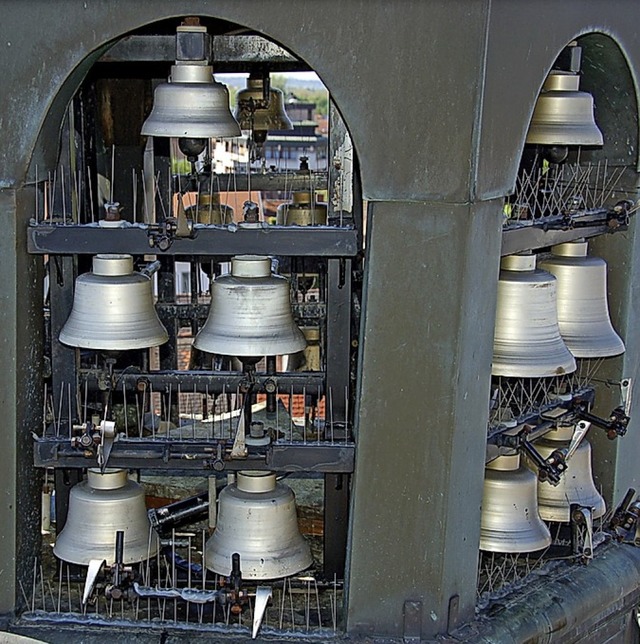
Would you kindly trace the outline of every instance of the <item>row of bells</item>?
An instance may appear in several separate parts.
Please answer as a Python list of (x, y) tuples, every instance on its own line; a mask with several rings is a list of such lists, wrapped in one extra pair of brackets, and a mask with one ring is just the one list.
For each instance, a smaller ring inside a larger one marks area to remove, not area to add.
[[(243, 578), (260, 580), (280, 578), (298, 573), (310, 566), (312, 562), (309, 546), (298, 530), (294, 493), (287, 485), (276, 481), (275, 473), (246, 471), (238, 473), (236, 482), (227, 486), (220, 494), (216, 529), (205, 545), (205, 567), (227, 577), (231, 572), (233, 553), (240, 554)], [(592, 508), (594, 518), (602, 517), (606, 509), (605, 502), (593, 483), (590, 444), (584, 440), (572, 457), (558, 487), (539, 481), (534, 473), (522, 465), (518, 454), (499, 456), (486, 466), (483, 494), (480, 539), (480, 548), (486, 551), (506, 553), (523, 553), (541, 550), (551, 545), (550, 530), (543, 521), (569, 523), (571, 503)], [(124, 531), (124, 564), (138, 563), (157, 554), (159, 543), (148, 519), (142, 486), (128, 479), (126, 470), (112, 469), (101, 472), (89, 469), (87, 480), (73, 487), (70, 495), (67, 521), (54, 546), (54, 554), (63, 561), (86, 566), (92, 560), (105, 560), (109, 566), (114, 562), (116, 532)], [(537, 443), (538, 449), (544, 458), (556, 449), (568, 446), (571, 434), (565, 428), (552, 432), (546, 440)]]
[[(600, 518), (606, 511), (605, 501), (595, 486), (592, 475), (591, 447), (587, 440), (583, 440), (569, 461), (560, 483), (556, 486), (538, 480), (535, 473), (521, 464), (520, 454), (501, 455), (486, 465), (483, 493), (480, 544), (481, 550), (504, 553), (523, 553), (541, 550), (551, 545), (552, 539), (549, 529), (545, 522), (570, 523), (570, 506), (575, 503), (592, 509), (592, 518)], [(556, 449), (568, 448), (573, 428), (569, 427), (550, 432), (543, 440), (536, 442), (537, 451), (545, 458)]]
[[(195, 339), (194, 346), (204, 352), (241, 357), (290, 354), (302, 351), (306, 345), (305, 337), (294, 321), (291, 310), (289, 281), (283, 277), (272, 273), (270, 257), (245, 255), (232, 258), (231, 273), (216, 278), (211, 284), (211, 305), (208, 318)], [(161, 345), (168, 340), (168, 334), (159, 319), (153, 303), (152, 280), (147, 274), (133, 272), (133, 258), (128, 255), (98, 255), (93, 258), (93, 271), (79, 276), (76, 280), (72, 310), (59, 336), (61, 342), (70, 346), (101, 350), (119, 350), (138, 349)]]
[[(216, 528), (205, 546), (204, 560), (206, 568), (226, 577), (231, 574), (233, 553), (240, 554), (242, 578), (260, 580), (281, 578), (298, 573), (312, 565), (310, 547), (298, 529), (294, 492), (286, 485), (277, 481), (273, 472), (244, 471), (238, 473), (235, 482), (225, 487), (220, 494)], [(110, 565), (114, 564), (116, 535), (118, 531), (124, 531), (124, 564), (138, 563), (156, 555), (159, 548), (159, 541), (149, 522), (142, 486), (128, 478), (127, 470), (107, 469), (104, 473), (90, 468), (87, 479), (71, 488), (67, 522), (55, 541), (54, 554), (64, 562), (87, 566), (92, 560), (105, 561)]]
[(624, 352), (624, 344), (612, 326), (609, 314), (607, 298), (607, 264), (602, 258), (587, 256), (587, 241), (577, 241), (554, 246), (550, 257), (536, 266), (536, 256), (532, 254), (506, 256), (502, 259), (498, 286), (492, 369), (492, 375), (527, 378), (539, 378), (572, 373), (576, 368), (575, 358), (600, 358), (618, 355)]

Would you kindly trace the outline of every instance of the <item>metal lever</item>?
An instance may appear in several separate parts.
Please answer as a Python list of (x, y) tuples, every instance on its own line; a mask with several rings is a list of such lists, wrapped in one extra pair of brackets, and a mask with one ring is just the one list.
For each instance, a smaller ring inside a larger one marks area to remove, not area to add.
[(621, 395), (621, 405), (624, 410), (624, 414), (630, 418), (631, 412), (632, 390), (632, 378), (623, 378), (620, 383)]
[(255, 639), (262, 623), (267, 606), (268, 601), (272, 595), (272, 587), (258, 586), (256, 591), (253, 622), (252, 635), (252, 639)]
[(100, 424), (100, 443), (97, 448), (97, 462), (102, 474), (105, 471), (116, 436), (115, 427), (115, 421), (109, 421), (103, 420)]
[(618, 407), (613, 410), (608, 421), (597, 416), (587, 411), (585, 402), (578, 400), (574, 402), (573, 410), (577, 417), (605, 430), (608, 438), (612, 440), (619, 436), (625, 436), (630, 418), (625, 412), (624, 407)]
[(571, 504), (570, 512), (572, 527), (572, 539), (574, 554), (581, 554), (584, 560), (589, 560), (593, 559), (593, 520), (592, 509), (576, 504)]
[(582, 420), (577, 423), (570, 443), (565, 455), (565, 463), (570, 459), (577, 449), (592, 424), (584, 420)]

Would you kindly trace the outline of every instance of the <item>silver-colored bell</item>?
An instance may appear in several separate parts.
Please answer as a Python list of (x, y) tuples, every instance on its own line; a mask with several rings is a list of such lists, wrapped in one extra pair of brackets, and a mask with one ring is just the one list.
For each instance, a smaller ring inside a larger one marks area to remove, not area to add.
[(96, 255), (93, 259), (93, 271), (79, 276), (76, 280), (72, 311), (59, 335), (60, 342), (70, 346), (98, 350), (125, 350), (146, 348), (160, 345), (168, 340), (167, 330), (162, 326), (154, 307), (151, 278), (146, 274), (133, 272), (133, 258), (129, 255)]
[(326, 225), (327, 221), (327, 205), (323, 203), (313, 202), (313, 197), (311, 192), (307, 191), (297, 191), (292, 194), (292, 201), (289, 203), (284, 203), (278, 206), (276, 216), (276, 221), (277, 225), (292, 225), (303, 226)]
[(289, 281), (285, 278), (271, 273), (271, 259), (265, 256), (243, 255), (232, 258), (232, 273), (216, 278), (211, 285), (211, 304), (207, 321), (194, 340), (194, 347), (205, 352), (240, 357), (252, 357), (272, 355), (283, 355), (304, 349), (306, 342), (304, 336), (293, 320), (290, 299)]
[(205, 564), (207, 568), (219, 574), (227, 576), (231, 573), (233, 553), (239, 553), (242, 577), (246, 579), (277, 579), (298, 573), (311, 565), (312, 559), (309, 546), (298, 530), (294, 493), (288, 486), (276, 480), (275, 474), (271, 472), (246, 471), (238, 473), (236, 482), (226, 487), (219, 495), (219, 507), (215, 531), (205, 546)]
[(492, 370), (492, 375), (527, 378), (537, 378), (561, 375), (575, 371), (576, 363), (561, 337), (558, 324), (556, 300), (556, 278), (549, 273), (536, 268), (536, 255), (513, 255), (502, 258), (498, 287)]
[(234, 115), (242, 130), (262, 131), (266, 132), (270, 131), (293, 130), (293, 125), (285, 110), (283, 92), (277, 88), (269, 87), (267, 102), (265, 106), (264, 90), (265, 80), (260, 76), (250, 76), (247, 80), (247, 87), (238, 92), (236, 98), (236, 109)]
[(549, 74), (543, 86), (535, 106), (526, 140), (527, 144), (538, 144), (550, 146), (585, 145), (599, 146), (603, 145), (603, 137), (594, 120), (593, 97), (588, 92), (579, 91), (579, 76), (575, 73), (553, 70)]
[(587, 255), (588, 245), (587, 241), (576, 241), (553, 246), (551, 257), (541, 262), (540, 267), (556, 276), (558, 321), (560, 332), (568, 348), (576, 358), (594, 358), (615, 356), (625, 352), (624, 343), (612, 326), (609, 314), (607, 298), (607, 265), (604, 259)]
[(155, 90), (153, 109), (141, 128), (141, 135), (161, 137), (194, 138), (232, 137), (241, 136), (240, 128), (230, 111), (229, 94), (226, 86), (214, 80), (212, 66), (182, 63), (172, 66), (169, 82), (158, 85)]
[(520, 454), (498, 456), (486, 466), (483, 493), (480, 540), (480, 550), (504, 553), (523, 553), (541, 550), (551, 545), (551, 536), (549, 530), (538, 514), (536, 476), (525, 467), (520, 466)]
[(97, 469), (88, 469), (88, 479), (76, 485), (70, 491), (67, 521), (62, 531), (58, 536), (53, 550), (55, 555), (64, 562), (87, 566), (91, 560), (105, 560), (108, 566), (114, 564), (116, 536), (117, 531), (124, 531), (124, 564), (138, 563), (156, 554), (159, 546), (157, 536), (152, 530), (146, 511), (144, 490), (139, 484), (128, 479), (128, 471), (120, 469), (107, 469), (103, 474)]
[[(604, 499), (597, 489), (593, 480), (592, 467), (592, 450), (589, 442), (584, 438), (567, 463), (567, 467), (560, 480), (558, 485), (554, 486), (547, 482), (538, 482), (538, 495), (539, 511), (542, 518), (547, 521), (567, 523), (570, 521), (570, 504), (578, 504), (587, 507), (593, 508), (593, 518), (600, 518), (606, 512), (606, 504)], [(546, 434), (544, 438), (535, 443), (536, 448), (543, 458), (547, 458), (556, 449), (568, 448), (573, 431), (573, 427), (555, 430)]]

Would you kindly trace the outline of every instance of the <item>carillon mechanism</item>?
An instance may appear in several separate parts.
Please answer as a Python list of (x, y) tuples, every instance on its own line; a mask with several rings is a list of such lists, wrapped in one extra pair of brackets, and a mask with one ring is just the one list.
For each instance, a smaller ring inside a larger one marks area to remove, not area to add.
[[(334, 628), (340, 624), (355, 443), (352, 434), (362, 268), (362, 205), (351, 165), (328, 167), (328, 159), (354, 155), (350, 136), (323, 88), (331, 137), (316, 130), (315, 103), (296, 100), (294, 108), (270, 82), (271, 64), (309, 68), (273, 43), (215, 21), (188, 17), (177, 27), (168, 83), (158, 75), (158, 57), (166, 56), (167, 35), (136, 34), (156, 52), (149, 59), (112, 63), (100, 60), (73, 101), (71, 111), (79, 117), (64, 130), (84, 142), (70, 150), (71, 135), (63, 137), (61, 157), (87, 166), (63, 187), (63, 202), (75, 205), (72, 219), (38, 211), (33, 228), (48, 271), (46, 317), (50, 374), (45, 386), (42, 430), (34, 433), (35, 465), (46, 469), (55, 501), (47, 516), (46, 549), (52, 545), (58, 563), (42, 574), (58, 583), (57, 606), (69, 605), (69, 612), (117, 613), (125, 620), (164, 624), (169, 620), (204, 629), (244, 629), (255, 638), (264, 619), (282, 632)], [(126, 127), (135, 133), (121, 155), (120, 138), (102, 130), (112, 75), (132, 80), (141, 103)], [(234, 118), (227, 88), (213, 78), (213, 51), (225, 70), (249, 71), (248, 86), (237, 93)], [(284, 149), (291, 166), (265, 165)], [(226, 39), (214, 49), (208, 31)], [(256, 157), (266, 161), (259, 170), (251, 166)], [(37, 189), (54, 191), (53, 179)], [(154, 96), (146, 115), (144, 98)]]
[[(533, 110), (514, 193), (505, 200), (503, 250), (497, 292), (492, 369), (492, 381), (481, 526), (481, 562), (478, 589), (498, 587), (523, 578), (535, 566), (543, 566), (546, 560), (569, 555), (576, 561), (589, 562), (605, 538), (599, 530), (607, 507), (592, 468), (593, 449), (585, 435), (601, 428), (611, 440), (625, 435), (630, 419), (630, 378), (611, 379), (601, 374), (612, 369), (605, 360), (622, 354), (626, 347), (612, 324), (607, 299), (607, 262), (588, 254), (588, 237), (627, 225), (619, 217), (632, 206), (622, 205), (614, 190), (622, 174), (600, 173), (601, 161), (592, 176), (592, 163), (580, 160), (589, 148), (603, 146), (603, 135), (595, 121), (593, 96), (579, 89), (581, 47), (571, 42), (546, 79)], [(620, 387), (621, 403), (603, 418), (594, 413), (603, 385)], [(628, 512), (621, 510), (615, 527), (633, 523)]]
[[(591, 457), (592, 449), (587, 439), (583, 439), (568, 460), (567, 466), (558, 484), (554, 486), (547, 481), (539, 481), (538, 486), (538, 499), (540, 516), (546, 521), (569, 523), (571, 515), (570, 510), (572, 503), (591, 509), (593, 518), (600, 518), (605, 513), (606, 505), (602, 496), (598, 491), (593, 480)], [(547, 458), (558, 449), (568, 450), (573, 436), (574, 428), (570, 426), (565, 428), (560, 428), (550, 432), (542, 439), (536, 443), (537, 450), (543, 458)]]

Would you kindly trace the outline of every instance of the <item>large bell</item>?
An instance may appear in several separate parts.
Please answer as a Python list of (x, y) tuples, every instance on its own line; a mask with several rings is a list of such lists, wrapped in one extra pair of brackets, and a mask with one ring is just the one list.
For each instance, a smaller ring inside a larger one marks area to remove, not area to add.
[(480, 550), (504, 553), (526, 553), (544, 549), (551, 544), (551, 536), (549, 530), (538, 514), (536, 475), (525, 467), (520, 466), (520, 454), (498, 456), (486, 466), (483, 493), (480, 540)]
[(211, 285), (211, 305), (206, 323), (195, 338), (194, 347), (205, 352), (240, 357), (252, 357), (272, 355), (283, 355), (300, 351), (307, 345), (303, 334), (294, 322), (291, 311), (289, 282), (285, 277), (271, 274), (271, 258), (262, 256), (244, 255), (232, 258), (232, 273), (216, 278)]
[(172, 66), (169, 82), (158, 85), (155, 90), (153, 109), (141, 128), (141, 134), (160, 137), (192, 138), (233, 137), (240, 136), (240, 129), (230, 110), (228, 90), (226, 86), (214, 80), (212, 66), (183, 63)]
[(512, 255), (502, 258), (498, 287), (492, 370), (492, 375), (527, 378), (537, 378), (554, 376), (572, 372), (576, 369), (576, 363), (561, 337), (558, 324), (556, 301), (556, 278), (549, 273), (536, 268), (536, 255)]
[(93, 271), (81, 275), (76, 279), (73, 305), (71, 313), (60, 333), (59, 339), (62, 343), (76, 347), (103, 350), (123, 350), (147, 348), (162, 344), (168, 340), (167, 331), (162, 325), (154, 308), (151, 277), (142, 273), (133, 272), (133, 258), (129, 255), (96, 255), (93, 259)]
[(108, 469), (103, 473), (96, 469), (89, 469), (87, 480), (75, 485), (70, 492), (67, 521), (62, 531), (58, 536), (53, 550), (55, 555), (64, 562), (87, 566), (91, 560), (106, 560), (108, 566), (114, 564), (116, 536), (117, 531), (124, 531), (124, 564), (140, 563), (158, 552), (158, 539), (148, 519), (143, 488), (135, 482), (128, 479), (128, 471), (120, 469)]
[(323, 203), (314, 202), (312, 193), (308, 191), (297, 191), (293, 193), (291, 202), (279, 205), (277, 209), (276, 219), (277, 225), (292, 225), (303, 226), (326, 225), (327, 221), (327, 206)]
[(586, 92), (579, 91), (579, 75), (572, 73), (553, 70), (547, 77), (536, 103), (525, 143), (552, 146), (584, 145), (601, 146), (603, 142), (603, 137), (594, 120), (593, 96)]
[(286, 112), (284, 104), (284, 97), (282, 91), (276, 88), (270, 87), (268, 94), (268, 103), (264, 107), (264, 81), (263, 77), (250, 76), (247, 80), (247, 87), (238, 92), (236, 98), (236, 109), (234, 115), (242, 130), (264, 131), (293, 130), (293, 125)]
[[(593, 518), (600, 518), (606, 512), (606, 505), (605, 501), (597, 489), (593, 480), (592, 469), (591, 444), (584, 438), (567, 463), (567, 467), (560, 480), (558, 485), (554, 486), (547, 482), (538, 482), (538, 493), (539, 511), (542, 518), (547, 521), (568, 523), (570, 519), (570, 504), (579, 504), (586, 507), (593, 508)], [(573, 427), (557, 429), (548, 433), (542, 440), (536, 441), (535, 446), (543, 458), (547, 458), (554, 450), (568, 448), (573, 431)]]
[(246, 579), (277, 579), (298, 573), (311, 565), (312, 559), (309, 546), (298, 530), (294, 492), (286, 485), (277, 481), (273, 472), (244, 471), (238, 473), (236, 483), (229, 485), (220, 493), (217, 523), (214, 533), (207, 542), (205, 550), (205, 564), (207, 568), (219, 574), (227, 576), (231, 573), (233, 553), (239, 553), (242, 577)]
[(587, 256), (588, 244), (585, 240), (552, 246), (552, 257), (541, 262), (540, 267), (556, 276), (558, 321), (561, 334), (568, 348), (575, 357), (582, 358), (610, 357), (623, 353), (625, 349), (623, 342), (614, 329), (610, 320), (607, 299), (607, 265), (604, 259)]

